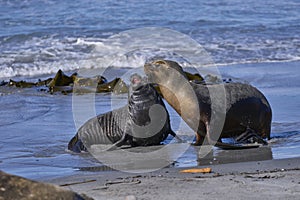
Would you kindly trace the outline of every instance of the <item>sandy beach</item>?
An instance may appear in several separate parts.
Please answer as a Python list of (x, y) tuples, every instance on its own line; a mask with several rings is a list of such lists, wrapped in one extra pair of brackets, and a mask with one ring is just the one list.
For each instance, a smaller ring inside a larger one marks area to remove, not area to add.
[(208, 167), (212, 169), (212, 173), (181, 173), (185, 168), (166, 168), (150, 173), (126, 173), (118, 171), (104, 172), (91, 172), (77, 176), (65, 177), (46, 181), (60, 186), (65, 189), (73, 190), (78, 193), (84, 194), (95, 199), (110, 199), (114, 200), (123, 199), (131, 200), (138, 199), (213, 199), (298, 199), (300, 194), (300, 157), (296, 158), (261, 161), (221, 164), (219, 165), (211, 165), (192, 168), (206, 168)]

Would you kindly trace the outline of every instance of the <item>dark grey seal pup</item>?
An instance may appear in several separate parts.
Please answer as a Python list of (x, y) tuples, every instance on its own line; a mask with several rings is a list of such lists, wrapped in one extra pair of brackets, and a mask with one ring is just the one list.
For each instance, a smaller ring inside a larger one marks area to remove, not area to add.
[(131, 75), (131, 83), (129, 91), (129, 96), (127, 105), (118, 109), (102, 114), (90, 119), (79, 129), (77, 133), (70, 141), (68, 145), (68, 149), (75, 152), (87, 151), (87, 148), (94, 144), (114, 144), (109, 150), (111, 150), (126, 144), (133, 146), (143, 146), (158, 145), (167, 138), (168, 134), (170, 134), (180, 140), (173, 131), (172, 131), (168, 112), (162, 99), (155, 89), (152, 84), (145, 83), (142, 78), (137, 74)]

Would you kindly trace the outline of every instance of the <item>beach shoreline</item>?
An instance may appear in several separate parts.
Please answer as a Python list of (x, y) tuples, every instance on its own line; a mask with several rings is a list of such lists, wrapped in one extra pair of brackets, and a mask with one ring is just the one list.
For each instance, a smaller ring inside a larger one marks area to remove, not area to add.
[(193, 167), (193, 169), (206, 168), (211, 168), (212, 173), (181, 173), (181, 171), (189, 168), (165, 168), (149, 173), (127, 173), (119, 171), (82, 173), (81, 175), (63, 177), (45, 181), (62, 187), (62, 188), (71, 190), (80, 194), (84, 194), (95, 199), (186, 199), (267, 199), (298, 199), (300, 192), (300, 157), (295, 158), (267, 160), (265, 161), (259, 161), (231, 163), (216, 165), (210, 165), (198, 167)]

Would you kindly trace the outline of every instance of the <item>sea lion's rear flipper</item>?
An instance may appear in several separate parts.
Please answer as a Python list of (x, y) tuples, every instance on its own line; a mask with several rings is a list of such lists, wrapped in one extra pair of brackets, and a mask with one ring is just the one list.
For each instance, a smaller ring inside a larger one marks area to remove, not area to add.
[(248, 127), (247, 127), (246, 131), (234, 139), (239, 143), (246, 144), (260, 143), (259, 144), (267, 145), (268, 143), (258, 134), (252, 129)]
[(245, 149), (256, 148), (260, 147), (262, 145), (256, 144), (231, 144), (220, 142), (216, 142), (215, 146), (222, 149), (227, 150)]
[(220, 138), (216, 139), (212, 138), (212, 136), (210, 132), (210, 127), (207, 122), (206, 124), (207, 136), (208, 143), (217, 147), (224, 149), (233, 150), (238, 149), (242, 149), (257, 148), (261, 146), (262, 145), (256, 144), (235, 144), (223, 143), (221, 139)]

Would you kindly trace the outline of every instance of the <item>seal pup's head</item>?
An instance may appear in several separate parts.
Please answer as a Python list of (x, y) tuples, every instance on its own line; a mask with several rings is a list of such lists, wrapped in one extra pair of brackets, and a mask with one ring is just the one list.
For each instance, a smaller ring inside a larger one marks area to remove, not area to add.
[(145, 95), (145, 90), (146, 92), (149, 87), (149, 84), (147, 84), (146, 78), (144, 78), (140, 75), (136, 73), (135, 73), (130, 76), (130, 83), (128, 93), (128, 100), (129, 100), (133, 98), (135, 99), (137, 97), (139, 98)]
[(144, 80), (139, 74), (135, 73), (131, 75), (130, 78), (130, 85), (133, 91), (134, 90), (138, 90), (141, 86), (145, 85), (145, 81)]

